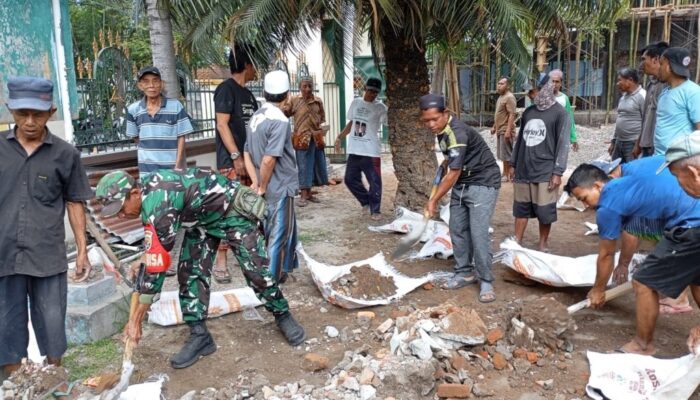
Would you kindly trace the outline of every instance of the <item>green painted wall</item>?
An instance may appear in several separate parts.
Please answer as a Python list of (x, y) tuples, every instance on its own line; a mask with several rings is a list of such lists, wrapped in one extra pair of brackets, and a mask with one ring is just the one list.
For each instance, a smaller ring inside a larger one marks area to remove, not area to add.
[[(54, 82), (54, 102), (59, 111), (55, 115), (55, 119), (64, 119), (61, 112), (62, 106), (57, 83), (58, 57), (56, 51), (51, 0), (0, 0), (0, 60), (0, 123), (6, 123), (12, 120), (5, 105), (7, 100), (7, 82), (9, 77), (21, 75), (40, 76), (50, 79)], [(75, 69), (72, 51), (72, 35), (67, 0), (60, 0), (62, 32), (68, 79), (70, 109), (73, 116), (77, 111), (77, 97)]]

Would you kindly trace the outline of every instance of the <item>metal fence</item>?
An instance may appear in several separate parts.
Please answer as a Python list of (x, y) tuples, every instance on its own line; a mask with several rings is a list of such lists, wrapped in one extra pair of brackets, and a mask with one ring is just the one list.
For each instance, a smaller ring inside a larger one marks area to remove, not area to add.
[[(112, 152), (136, 148), (136, 145), (132, 139), (126, 136), (126, 110), (129, 104), (141, 99), (142, 95), (137, 89), (134, 68), (127, 56), (118, 47), (108, 47), (101, 50), (97, 55), (92, 72), (88, 77), (79, 77), (77, 81), (79, 100), (79, 118), (73, 122), (74, 130), (74, 144), (81, 152), (91, 154)], [(194, 131), (186, 140), (192, 140), (215, 137), (215, 127), (214, 92), (217, 85), (210, 81), (194, 81), (182, 63), (178, 64), (178, 75), (183, 96), (181, 100), (191, 119)], [(341, 119), (340, 100), (342, 92), (336, 82), (323, 82), (323, 98), (326, 120), (330, 127), (325, 141), (331, 146), (325, 151), (329, 154), (335, 153), (332, 145), (345, 124)], [(260, 102), (264, 102), (263, 93), (263, 80), (249, 81), (246, 86)], [(299, 94), (300, 75), (292, 73), (290, 77), (290, 95), (295, 96)], [(360, 96), (365, 77), (356, 71), (358, 77), (352, 90)], [(389, 152), (387, 127), (384, 126), (381, 133), (382, 151)], [(313, 76), (314, 92), (319, 94), (317, 79)]]

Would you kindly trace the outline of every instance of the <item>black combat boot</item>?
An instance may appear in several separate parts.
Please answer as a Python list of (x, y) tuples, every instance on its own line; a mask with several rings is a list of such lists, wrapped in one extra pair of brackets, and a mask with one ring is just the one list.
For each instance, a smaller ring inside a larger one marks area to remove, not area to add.
[(171, 357), (171, 366), (176, 369), (185, 368), (190, 366), (197, 362), (199, 358), (214, 353), (217, 347), (211, 335), (206, 326), (205, 320), (196, 322), (187, 322), (191, 330), (190, 335), (182, 349), (176, 354)]
[(305, 336), (305, 332), (303, 328), (293, 317), (289, 311), (285, 312), (285, 313), (275, 316), (276, 323), (279, 328), (291, 346), (297, 346), (304, 342)]

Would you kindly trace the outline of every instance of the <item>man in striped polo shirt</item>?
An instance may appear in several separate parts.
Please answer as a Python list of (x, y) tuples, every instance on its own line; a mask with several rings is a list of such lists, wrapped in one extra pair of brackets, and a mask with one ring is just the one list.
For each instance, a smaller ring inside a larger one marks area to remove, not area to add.
[(144, 98), (130, 105), (127, 111), (127, 119), (126, 134), (135, 140), (138, 145), (138, 164), (140, 176), (162, 169), (184, 169), (186, 165), (184, 152), (185, 142), (185, 136), (193, 131), (190, 119), (179, 100), (166, 98), (162, 93), (163, 83), (159, 69), (152, 66), (141, 68), (137, 75), (138, 87), (144, 94)]

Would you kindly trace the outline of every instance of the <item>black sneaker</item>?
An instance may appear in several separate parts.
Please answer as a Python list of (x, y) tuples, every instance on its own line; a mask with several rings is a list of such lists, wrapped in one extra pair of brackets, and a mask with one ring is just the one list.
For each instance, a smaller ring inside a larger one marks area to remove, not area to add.
[(280, 315), (275, 316), (276, 323), (279, 328), (291, 346), (297, 346), (304, 342), (305, 336), (305, 332), (303, 328), (293, 317), (289, 311), (288, 311)]
[(190, 335), (182, 349), (176, 354), (172, 356), (170, 362), (172, 367), (176, 369), (186, 368), (197, 362), (199, 358), (214, 353), (217, 349), (216, 345), (211, 335), (208, 330), (204, 321), (189, 323), (191, 331)]

